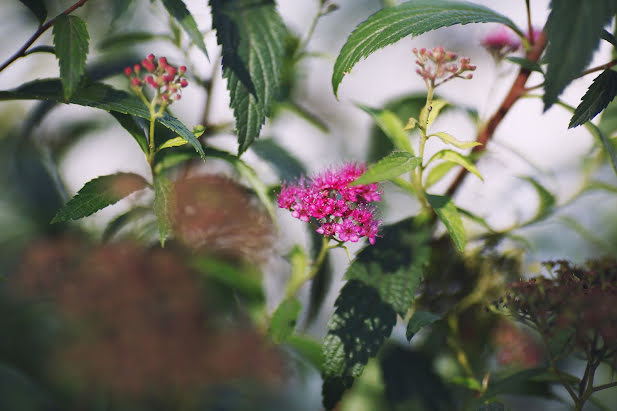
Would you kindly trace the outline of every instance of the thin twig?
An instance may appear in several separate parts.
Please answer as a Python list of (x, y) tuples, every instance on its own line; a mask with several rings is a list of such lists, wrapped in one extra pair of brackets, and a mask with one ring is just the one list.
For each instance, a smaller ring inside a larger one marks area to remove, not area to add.
[(614, 382), (605, 384), (597, 386), (593, 388), (593, 392), (595, 392), (606, 389), (611, 388), (617, 386), (617, 381)]
[(614, 59), (609, 62), (601, 65), (584, 71), (578, 76), (575, 78), (580, 78), (586, 75), (594, 72), (599, 71), (605, 70), (617, 65), (617, 59)]

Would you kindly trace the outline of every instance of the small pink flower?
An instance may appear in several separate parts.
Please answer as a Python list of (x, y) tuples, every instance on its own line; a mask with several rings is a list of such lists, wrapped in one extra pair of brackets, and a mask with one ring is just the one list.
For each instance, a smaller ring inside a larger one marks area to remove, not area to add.
[(521, 41), (519, 37), (514, 34), (511, 30), (503, 26), (499, 26), (499, 27), (490, 32), (482, 39), (481, 44), (496, 60), (500, 60), (508, 54), (519, 49), (521, 45)]
[(460, 65), (456, 64), (459, 59), (457, 54), (446, 50), (442, 47), (436, 47), (431, 50), (423, 48), (419, 50), (414, 47), (413, 52), (417, 58), (415, 62), (419, 67), (416, 71), (423, 79), (430, 87), (434, 88), (446, 82), (456, 78), (468, 79), (472, 77), (471, 74), (463, 75), (465, 71), (474, 71), (477, 67), (470, 64), (469, 58), (460, 58)]

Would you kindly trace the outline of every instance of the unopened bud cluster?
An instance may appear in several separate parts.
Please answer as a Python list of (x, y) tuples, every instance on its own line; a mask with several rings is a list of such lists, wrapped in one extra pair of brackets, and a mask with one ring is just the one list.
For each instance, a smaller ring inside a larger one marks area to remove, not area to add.
[(186, 71), (186, 66), (176, 67), (168, 63), (166, 57), (160, 57), (157, 61), (152, 53), (142, 60), (141, 64), (136, 64), (132, 67), (126, 67), (124, 70), (125, 75), (130, 78), (131, 88), (137, 92), (141, 92), (142, 86), (147, 85), (156, 91), (157, 104), (168, 104), (181, 98), (181, 90), (188, 86), (188, 82), (183, 76)]
[(493, 57), (497, 61), (502, 60), (506, 55), (519, 49), (521, 45), (521, 40), (510, 30), (504, 27), (500, 27), (488, 33), (482, 40), (481, 44)]
[(476, 66), (470, 64), (470, 59), (466, 57), (459, 58), (457, 54), (452, 52), (447, 51), (442, 47), (436, 47), (431, 50), (424, 48), (419, 49), (414, 48), (413, 52), (417, 58), (416, 63), (419, 67), (416, 71), (432, 89), (454, 78), (472, 79), (472, 73), (464, 74), (464, 73), (475, 70)]

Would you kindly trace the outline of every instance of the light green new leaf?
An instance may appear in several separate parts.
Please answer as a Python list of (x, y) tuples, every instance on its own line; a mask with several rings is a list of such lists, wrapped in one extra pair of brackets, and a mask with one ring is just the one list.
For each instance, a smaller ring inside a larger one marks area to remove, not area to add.
[(168, 236), (172, 229), (173, 207), (173, 184), (164, 175), (157, 175), (154, 179), (154, 198), (153, 209), (154, 213), (157, 218), (157, 222), (161, 246), (163, 247)]
[(417, 126), (418, 122), (418, 120), (413, 117), (410, 117), (407, 122), (408, 123), (404, 126), (404, 130), (412, 130)]
[(287, 294), (289, 295), (291, 290), (297, 290), (300, 285), (306, 280), (309, 264), (308, 257), (301, 246), (295, 245), (288, 256), (289, 261), (291, 265), (291, 274), (286, 286)]
[(409, 35), (417, 36), (429, 31), (458, 24), (481, 23), (492, 22), (504, 24), (510, 27), (518, 33), (522, 33), (510, 19), (483, 6), (466, 1), (444, 0), (417, 0), (406, 2), (394, 7), (385, 8), (372, 15), (355, 29), (348, 38), (336, 61), (332, 78), (333, 91), (336, 96), (339, 85), (343, 78), (361, 58), (365, 58), (377, 50), (391, 44)]
[(483, 179), (478, 170), (473, 163), (468, 157), (461, 154), (452, 150), (441, 150), (432, 156), (427, 165), (436, 160), (443, 160), (455, 163), (462, 166), (482, 180)]
[(593, 54), (599, 45), (604, 27), (611, 21), (615, 11), (615, 0), (607, 0), (583, 1), (577, 0), (560, 0), (551, 2), (551, 12), (547, 21), (546, 30), (548, 45), (545, 57), (547, 64), (544, 87), (545, 92), (543, 97), (544, 109), (548, 110), (557, 100), (559, 96), (568, 84), (580, 74), (591, 60)]
[(393, 112), (384, 109), (382, 110), (373, 108), (359, 104), (357, 104), (358, 107), (370, 115), (378, 126), (383, 132), (392, 142), (397, 149), (413, 154), (414, 152), (408, 135), (405, 130), (401, 121)]
[(322, 350), (321, 342), (304, 335), (292, 334), (285, 341), (286, 345), (290, 347), (297, 352), (304, 358), (314, 366), (316, 370), (321, 370), (324, 363), (324, 358)]
[(258, 176), (254, 169), (244, 162), (236, 157), (234, 157), (235, 159), (232, 163), (241, 176), (245, 178), (253, 189), (274, 223), (276, 223), (275, 207), (268, 193), (268, 188)]
[(535, 190), (538, 195), (539, 199), (539, 205), (536, 214), (530, 222), (536, 221), (548, 216), (551, 212), (556, 203), (556, 200), (553, 194), (549, 191), (541, 184), (537, 180), (532, 177), (522, 177), (522, 181), (523, 180), (531, 184)]
[(458, 249), (462, 252), (465, 250), (466, 242), (466, 236), (463, 223), (459, 213), (456, 207), (450, 197), (441, 195), (434, 195), (426, 194), (426, 197), (429, 203), (436, 213), (439, 218), (444, 224)]
[(372, 183), (391, 179), (397, 177), (406, 172), (412, 171), (421, 164), (422, 159), (408, 152), (393, 152), (376, 163), (368, 167), (365, 173), (353, 182), (351, 185), (369, 184)]
[(279, 344), (284, 342), (293, 334), (299, 314), (301, 310), (302, 306), (299, 300), (295, 297), (289, 297), (280, 304), (274, 313), (271, 320), (268, 334), (274, 343)]
[(78, 86), (85, 69), (86, 59), (88, 53), (89, 37), (85, 22), (76, 16), (61, 14), (56, 19), (53, 28), (54, 43), (56, 55), (59, 61), (60, 73), (60, 77), (63, 85), (64, 99), (68, 100)]
[(407, 326), (406, 333), (407, 340), (410, 341), (416, 333), (418, 333), (422, 328), (435, 322), (442, 318), (440, 316), (431, 312), (421, 311), (415, 311), (409, 321)]
[(570, 121), (568, 128), (572, 128), (581, 125), (590, 120), (607, 107), (617, 94), (617, 73), (611, 69), (607, 69), (594, 79), (593, 83), (589, 87), (575, 111)]
[[(107, 85), (100, 83), (93, 83), (80, 88), (75, 91), (67, 103), (82, 105), (119, 113), (128, 114), (150, 120), (149, 110), (138, 98), (123, 91), (117, 90)], [(62, 85), (58, 79), (45, 79), (26, 83), (13, 90), (5, 91), (0, 91), (0, 101), (7, 100), (38, 99), (59, 102), (65, 102), (62, 91)], [(164, 113), (157, 121), (172, 131), (188, 140), (204, 160), (206, 158), (201, 144), (184, 124), (168, 113)]]
[(438, 164), (431, 168), (426, 176), (424, 184), (425, 189), (432, 187), (436, 183), (442, 179), (450, 170), (451, 170), (458, 165), (452, 162), (444, 162)]
[(21, 0), (19, 1), (31, 10), (31, 11), (36, 17), (39, 22), (39, 26), (42, 26), (46, 19), (47, 15), (47, 10), (43, 0)]
[(158, 148), (158, 150), (162, 150), (166, 148), (176, 147), (184, 145), (188, 143), (188, 141), (182, 137), (178, 136), (178, 137), (173, 138), (166, 141)]
[(133, 173), (118, 173), (110, 175), (102, 176), (89, 181), (79, 190), (77, 194), (62, 207), (51, 221), (53, 223), (79, 219), (93, 214), (97, 211), (110, 205), (114, 204), (123, 198), (136, 191), (144, 189), (149, 185), (145, 179), (141, 176)]
[(481, 143), (473, 141), (469, 142), (464, 142), (459, 140), (447, 133), (443, 132), (440, 132), (429, 135), (428, 138), (433, 137), (437, 137), (445, 143), (456, 147), (462, 149), (466, 149), (481, 145)]
[(182, 0), (162, 0), (165, 7), (170, 15), (174, 17), (186, 32), (193, 44), (195, 44), (208, 58), (208, 55), (203, 37), (193, 17)]
[(213, 19), (213, 26), (216, 30), (218, 43), (222, 46), (223, 77), (227, 78), (227, 86), (230, 93), (230, 101), (236, 120), (239, 148), (238, 154), (242, 154), (258, 138), (261, 128), (270, 112), (270, 108), (279, 91), (284, 52), (284, 42), (286, 29), (276, 9), (274, 0), (265, 0), (257, 2), (253, 0), (210, 0)]
[(425, 105), (421, 110), (419, 118), (419, 123), (421, 127), (425, 127), (425, 130), (428, 130), (432, 124), (436, 119), (441, 111), (448, 103), (447, 101), (439, 99), (432, 101), (430, 109), (428, 115), (428, 120), (427, 117), (427, 108)]

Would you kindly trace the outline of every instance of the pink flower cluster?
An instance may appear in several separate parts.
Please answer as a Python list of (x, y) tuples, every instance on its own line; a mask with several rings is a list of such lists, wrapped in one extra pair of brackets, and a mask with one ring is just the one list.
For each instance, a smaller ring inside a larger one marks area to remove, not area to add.
[(380, 221), (375, 218), (375, 209), (368, 204), (382, 200), (376, 183), (364, 185), (349, 185), (366, 171), (366, 167), (361, 164), (350, 163), (335, 169), (330, 169), (307, 180), (301, 180), (297, 185), (283, 185), (281, 192), (278, 197), (278, 207), (292, 211), (292, 216), (306, 222), (311, 222), (317, 226), (316, 231), (326, 237), (336, 237), (343, 242), (347, 241), (356, 242), (363, 237), (367, 237), (370, 243), (374, 245), (379, 229)]
[[(413, 53), (417, 56), (416, 64), (420, 67), (415, 71), (433, 88), (454, 78), (472, 79), (472, 73), (463, 76), (464, 72), (476, 70), (476, 66), (470, 64), (470, 59), (465, 57), (459, 59), (457, 54), (452, 52), (447, 51), (442, 47), (436, 47), (430, 50), (424, 48), (418, 49), (414, 48)], [(443, 80), (437, 84), (436, 82), (441, 79)]]
[(496, 60), (501, 60), (506, 55), (519, 49), (521, 45), (521, 41), (519, 37), (515, 35), (512, 31), (502, 26), (490, 32), (482, 39), (481, 44)]
[[(130, 78), (132, 89), (140, 90), (143, 84), (147, 84), (157, 92), (157, 97), (162, 104), (175, 100), (181, 99), (181, 89), (188, 86), (188, 82), (183, 76), (186, 71), (186, 66), (177, 67), (170, 65), (165, 57), (160, 57), (157, 62), (159, 64), (155, 64), (155, 56), (151, 54), (142, 60), (141, 65), (136, 64), (132, 67), (126, 67), (124, 70), (125, 75)], [(145, 71), (144, 75), (142, 79), (142, 67)]]

